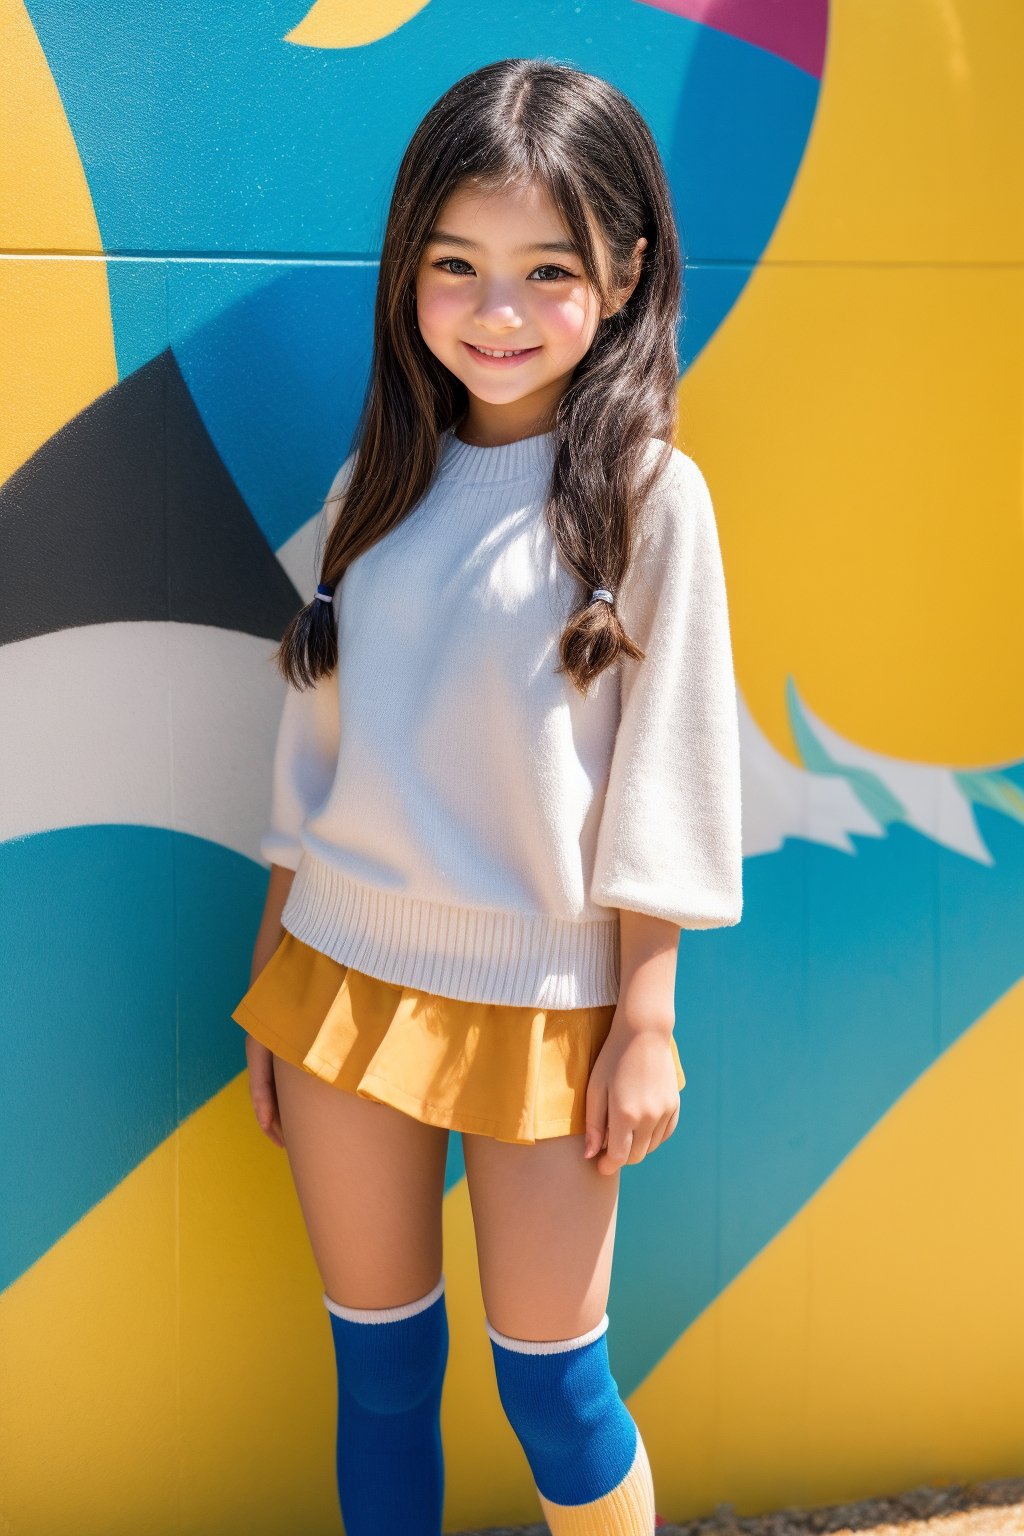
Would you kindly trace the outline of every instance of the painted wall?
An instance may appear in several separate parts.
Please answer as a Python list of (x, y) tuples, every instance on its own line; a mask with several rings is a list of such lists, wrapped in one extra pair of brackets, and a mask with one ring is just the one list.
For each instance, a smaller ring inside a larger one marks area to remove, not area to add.
[[(682, 936), (676, 1031), (688, 1081), (677, 1135), (624, 1177), (609, 1338), (613, 1370), (649, 1446), (662, 1513), (683, 1519), (730, 1499), (740, 1512), (1020, 1471), (1024, 1460), (1024, 1123), (1024, 807), (1022, 405), (1024, 214), (1019, 80), (1024, 14), (1016, 0), (680, 0), (464, 6), (453, 0), (186, 5), (0, 0), (0, 347), (0, 985), (3, 1008), (0, 1276), (0, 1524), (15, 1533), (333, 1532), (333, 1369), (326, 1315), (284, 1159), (253, 1123), (233, 1005), (244, 989), (267, 870), (257, 861), (282, 684), (267, 658), (312, 581), (312, 519), (347, 448), (368, 365), (375, 266), (392, 174), (413, 125), (452, 79), (494, 57), (541, 53), (606, 75), (647, 114), (669, 167), (688, 260), (680, 439), (713, 486), (729, 584), (743, 724), (746, 908), (739, 928)], [(452, 1137), (445, 1218), (452, 1351), (444, 1405), (449, 1527), (539, 1518), (526, 1462), (500, 1410), (484, 1328), (459, 1137)]]

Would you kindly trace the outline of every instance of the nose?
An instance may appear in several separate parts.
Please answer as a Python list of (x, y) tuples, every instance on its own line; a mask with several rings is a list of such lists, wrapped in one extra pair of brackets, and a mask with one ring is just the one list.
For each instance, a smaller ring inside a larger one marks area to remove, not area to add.
[(523, 320), (518, 308), (506, 291), (493, 290), (488, 294), (483, 294), (477, 309), (477, 320), (484, 327), (497, 331), (518, 330), (522, 328)]

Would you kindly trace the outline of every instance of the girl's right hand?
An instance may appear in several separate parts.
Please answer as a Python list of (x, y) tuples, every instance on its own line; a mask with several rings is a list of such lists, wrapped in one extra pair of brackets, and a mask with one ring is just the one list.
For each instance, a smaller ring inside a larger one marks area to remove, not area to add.
[(261, 1129), (275, 1145), (281, 1148), (285, 1147), (274, 1078), (273, 1053), (263, 1044), (246, 1034), (246, 1050), (250, 1093), (257, 1120)]

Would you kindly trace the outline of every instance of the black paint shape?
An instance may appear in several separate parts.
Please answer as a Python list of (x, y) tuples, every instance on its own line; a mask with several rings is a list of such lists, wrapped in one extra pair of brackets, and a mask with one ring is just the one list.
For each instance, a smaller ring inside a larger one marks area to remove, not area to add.
[(172, 351), (168, 348), (69, 421), (0, 487), (0, 645), (88, 624), (131, 621), (167, 621), (214, 626), (277, 641), (303, 601), (253, 518), (219, 456), (188, 391)]

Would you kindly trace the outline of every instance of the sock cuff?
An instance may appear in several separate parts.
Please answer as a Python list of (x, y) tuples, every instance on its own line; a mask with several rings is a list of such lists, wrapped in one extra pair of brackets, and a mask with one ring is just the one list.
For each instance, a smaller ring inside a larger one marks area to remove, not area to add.
[(380, 1309), (359, 1309), (345, 1306), (333, 1300), (324, 1291), (323, 1301), (328, 1310), (335, 1315), (354, 1322), (374, 1324), (397, 1321), (414, 1316), (425, 1310), (439, 1299), (445, 1290), (445, 1275), (443, 1272), (438, 1282), (425, 1296), (408, 1303), (393, 1307)]
[(609, 1315), (606, 1311), (600, 1322), (587, 1332), (575, 1338), (551, 1341), (533, 1341), (516, 1339), (497, 1331), (485, 1317), (485, 1327), (490, 1339), (507, 1349), (526, 1354), (548, 1354), (561, 1352), (584, 1346), (597, 1339), (607, 1331), (610, 1320)]

